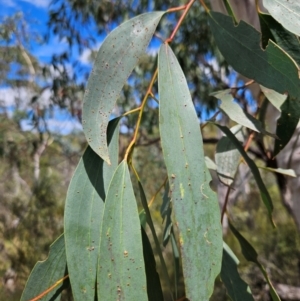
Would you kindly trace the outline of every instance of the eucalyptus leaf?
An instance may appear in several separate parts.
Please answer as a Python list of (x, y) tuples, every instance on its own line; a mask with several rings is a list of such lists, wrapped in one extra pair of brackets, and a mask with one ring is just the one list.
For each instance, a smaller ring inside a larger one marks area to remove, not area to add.
[(297, 35), (300, 36), (300, 2), (298, 1), (282, 0), (263, 0), (263, 5), (275, 19), (280, 23), (287, 29)]
[[(233, 183), (234, 179), (238, 166), (240, 162), (241, 156), (239, 152), (235, 146), (228, 137), (224, 136), (219, 141), (217, 144), (216, 149), (215, 157), (217, 169), (217, 173), (218, 177), (223, 184), (229, 186)], [(236, 136), (236, 138), (241, 142), (245, 141), (242, 132), (242, 126), (236, 125), (229, 130)]]
[(244, 112), (240, 106), (240, 105), (235, 102), (234, 103), (234, 98), (231, 93), (231, 89), (227, 89), (225, 90), (224, 90), (212, 93), (211, 95), (221, 100), (220, 108), (229, 118), (237, 123), (255, 131), (270, 135), (270, 136), (275, 137), (275, 135), (268, 133), (263, 127), (260, 121), (248, 114)]
[(233, 252), (225, 242), (224, 242), (223, 246), (223, 250), (222, 267), (220, 276), (226, 288), (228, 295), (232, 301), (254, 301), (251, 291), (249, 287), (239, 275), (238, 270), (239, 261)]
[(209, 22), (211, 26), (212, 32), (218, 47), (227, 61), (236, 71), (249, 78), (254, 80), (259, 83), (282, 94), (287, 92), (291, 96), (298, 98), (300, 94), (300, 82), (298, 74), (298, 67), (295, 61), (283, 51), (280, 47), (270, 40), (265, 50), (260, 47), (260, 33), (250, 25), (241, 20), (237, 27), (235, 26), (231, 17), (215, 12), (209, 12)]
[(161, 285), (159, 275), (156, 269), (156, 264), (154, 254), (148, 237), (144, 229), (142, 227), (142, 234), (143, 252), (147, 282), (147, 287), (148, 301), (164, 301), (164, 299)]
[(272, 104), (275, 107), (281, 112), (281, 107), (284, 102), (287, 98), (287, 95), (283, 94), (281, 94), (271, 89), (269, 89), (261, 85), (260, 86), (260, 87), (262, 91), (266, 97)]
[(288, 169), (276, 168), (276, 169), (268, 167), (258, 166), (258, 168), (268, 171), (282, 174), (288, 176), (293, 177), (297, 177), (297, 176), (294, 170), (292, 169)]
[(132, 300), (147, 301), (147, 285), (145, 267), (144, 263), (142, 242), (139, 217), (138, 211), (127, 163), (123, 160), (119, 165), (114, 174), (108, 189), (102, 221), (100, 247), (98, 251), (99, 253), (97, 281), (98, 284), (97, 291), (98, 298), (110, 301), (119, 300)]
[(152, 12), (137, 16), (119, 26), (108, 35), (101, 46), (98, 52), (93, 69), (89, 78), (83, 101), (83, 115), (82, 119), (83, 129), (89, 144), (94, 151), (108, 163), (110, 163), (106, 137), (107, 127), (110, 116), (120, 92), (133, 69), (137, 64), (139, 59), (144, 53), (164, 12)]
[(294, 34), (287, 30), (278, 22), (270, 15), (260, 12), (258, 14), (261, 27), (262, 37), (262, 45), (265, 49), (270, 39), (274, 41), (277, 44), (285, 51), (296, 61), (299, 66), (300, 64), (300, 47), (299, 38)]
[(265, 278), (268, 283), (270, 289), (270, 293), (273, 301), (280, 301), (280, 298), (277, 293), (265, 269), (262, 264), (258, 261), (258, 255), (255, 249), (254, 248), (244, 237), (232, 224), (229, 220), (229, 226), (231, 230), (239, 242), (242, 252), (244, 256), (247, 260), (252, 262), (256, 264), (260, 269)]
[(170, 186), (173, 216), (173, 224), (179, 236), (178, 240), (181, 254), (186, 294), (186, 298), (191, 301), (208, 300), (212, 293), (215, 279), (220, 272), (222, 251), (222, 231), (220, 221), (220, 210), (216, 194), (210, 189), (209, 184), (211, 178), (204, 159), (202, 138), (199, 129), (199, 123), (184, 74), (173, 52), (169, 46), (165, 44), (159, 49), (158, 64), (159, 112), (159, 124), (163, 154), (167, 169)]
[(65, 235), (67, 262), (74, 300), (79, 301), (88, 300), (86, 301), (94, 300), (97, 269), (98, 253), (100, 235), (101, 219), (103, 213), (105, 196), (108, 186), (118, 162), (118, 142), (119, 132), (117, 127), (119, 118), (113, 120), (109, 123), (107, 137), (109, 144), (109, 151), (112, 164), (109, 166), (88, 146), (75, 171), (68, 190), (65, 207)]
[(248, 156), (243, 147), (236, 137), (235, 136), (226, 126), (222, 126), (218, 124), (214, 123), (231, 141), (235, 146), (236, 148), (240, 153), (241, 154), (248, 165), (255, 179), (259, 189), (263, 201), (267, 209), (270, 220), (273, 226), (275, 227), (275, 225), (272, 216), (273, 209), (273, 205), (272, 200), (268, 191), (262, 179), (258, 169), (256, 165), (252, 159)]
[(281, 115), (277, 122), (276, 134), (279, 139), (275, 140), (275, 143), (273, 156), (275, 157), (288, 143), (292, 137), (296, 129), (299, 122), (300, 114), (300, 103), (298, 99), (294, 99), (289, 96), (284, 103), (280, 106), (281, 111)]
[[(20, 301), (27, 301), (32, 299), (38, 296), (52, 286), (58, 281), (62, 279), (67, 273), (67, 264), (66, 259), (65, 248), (64, 235), (62, 234), (57, 240), (53, 242), (50, 248), (49, 256), (46, 260), (41, 262), (37, 262), (32, 271), (28, 279), (24, 290), (21, 297)], [(66, 279), (54, 288), (42, 298), (38, 299), (44, 301), (50, 300), (53, 301), (60, 300), (62, 290), (68, 286), (69, 280)]]

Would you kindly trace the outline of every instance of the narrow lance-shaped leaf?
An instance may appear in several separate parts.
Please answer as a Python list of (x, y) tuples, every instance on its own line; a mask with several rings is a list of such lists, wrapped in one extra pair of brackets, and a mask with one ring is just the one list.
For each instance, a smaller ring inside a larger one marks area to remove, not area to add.
[(218, 124), (215, 124), (231, 141), (235, 146), (240, 153), (241, 154), (248, 165), (254, 177), (259, 188), (262, 199), (268, 211), (268, 214), (271, 222), (274, 227), (275, 225), (272, 216), (273, 206), (271, 198), (265, 185), (261, 177), (258, 169), (256, 165), (252, 159), (248, 156), (240, 142), (239, 142), (235, 136), (226, 126), (222, 126)]
[(234, 103), (234, 98), (231, 93), (231, 89), (227, 89), (225, 90), (224, 90), (212, 93), (211, 95), (221, 100), (220, 109), (232, 120), (241, 125), (253, 130), (257, 132), (261, 132), (263, 134), (267, 134), (275, 138), (275, 135), (268, 133), (263, 127), (260, 121), (248, 114), (244, 112), (240, 106), (240, 105), (235, 102)]
[(231, 17), (215, 12), (210, 12), (209, 17), (209, 22), (216, 42), (221, 52), (227, 61), (236, 71), (249, 78), (253, 79), (259, 83), (282, 94), (287, 92), (290, 96), (299, 97), (300, 93), (300, 81), (298, 75), (298, 65), (277, 45), (271, 40), (264, 51), (260, 45), (260, 33), (251, 26), (243, 21), (240, 22), (238, 26), (235, 26)]
[(96, 276), (97, 271), (98, 249), (100, 235), (101, 219), (104, 208), (104, 203), (106, 191), (118, 162), (118, 124), (119, 118), (111, 121), (108, 127), (108, 131), (109, 151), (112, 163), (109, 167), (89, 146), (86, 150), (75, 171), (68, 190), (65, 208), (65, 232), (66, 252), (69, 272), (73, 295), (75, 301), (94, 300)]
[(258, 168), (268, 171), (282, 174), (288, 176), (293, 177), (297, 177), (297, 176), (294, 170), (293, 169), (289, 169), (275, 168), (277, 169), (273, 168), (261, 166), (258, 166)]
[(247, 260), (252, 262), (256, 264), (260, 269), (269, 285), (270, 291), (271, 296), (273, 301), (280, 301), (280, 299), (276, 291), (271, 282), (265, 269), (262, 264), (258, 261), (258, 255), (256, 251), (253, 247), (239, 232), (231, 223), (229, 220), (229, 226), (231, 230), (235, 236), (238, 240), (241, 247), (242, 252), (244, 256)]
[[(50, 250), (48, 258), (44, 261), (40, 262), (37, 262), (32, 271), (27, 282), (20, 301), (27, 301), (32, 299), (38, 296), (52, 286), (58, 281), (62, 279), (67, 273), (67, 265), (66, 261), (65, 248), (64, 235), (62, 235), (50, 246)], [(50, 301), (60, 300), (62, 291), (66, 286), (69, 282), (69, 280), (65, 280), (43, 297), (38, 300), (52, 300)]]
[(281, 115), (277, 122), (276, 134), (279, 139), (275, 140), (274, 152), (273, 155), (274, 157), (287, 145), (291, 138), (298, 124), (300, 116), (300, 101), (289, 96), (281, 106)]
[(153, 252), (149, 239), (144, 229), (142, 227), (142, 234), (143, 252), (145, 264), (145, 268), (147, 281), (147, 287), (148, 301), (163, 301), (164, 299), (160, 281), (159, 274), (157, 273), (156, 266), (155, 258)]
[(138, 212), (127, 163), (122, 161), (115, 172), (109, 187), (106, 199), (101, 231), (100, 250), (98, 265), (97, 283), (98, 287), (97, 293), (99, 300), (113, 301), (118, 300), (130, 301), (135, 300), (144, 301), (148, 300), (147, 294), (145, 269), (144, 264), (140, 224)]
[(170, 292), (171, 298), (173, 300), (172, 290), (171, 285), (171, 283), (166, 266), (158, 239), (152, 219), (148, 205), (148, 204), (144, 190), (142, 185), (140, 181), (138, 181), (138, 184), (140, 193), (140, 197), (142, 205), (144, 208), (145, 213), (147, 222), (151, 231), (154, 241), (158, 256), (159, 256), (161, 264), (162, 273), (164, 277)]
[(99, 49), (93, 69), (89, 78), (83, 101), (83, 129), (89, 144), (95, 152), (107, 162), (110, 163), (106, 137), (107, 127), (109, 118), (114, 106), (123, 86), (139, 59), (145, 51), (164, 12), (153, 12), (140, 15), (122, 24), (109, 34)]
[(208, 300), (213, 290), (215, 277), (219, 274), (221, 266), (222, 246), (222, 233), (220, 221), (220, 212), (216, 194), (210, 189), (209, 184), (211, 178), (204, 159), (202, 138), (199, 128), (199, 124), (185, 77), (174, 54), (168, 45), (162, 45), (159, 52), (158, 71), (159, 101), (159, 122), (163, 154), (167, 169), (170, 186), (171, 197), (174, 216), (173, 223), (179, 234), (179, 244), (181, 252), (183, 272), (186, 292), (186, 297), (191, 301)]
[(291, 32), (292, 32), (297, 35), (300, 36), (300, 2), (296, 0), (297, 1), (281, 0), (263, 0), (263, 5), (275, 19)]
[(228, 295), (232, 301), (252, 301), (254, 300), (250, 289), (248, 285), (243, 280), (238, 273), (238, 269), (239, 261), (228, 245), (224, 241), (223, 250), (222, 266), (221, 273), (221, 278), (226, 288)]

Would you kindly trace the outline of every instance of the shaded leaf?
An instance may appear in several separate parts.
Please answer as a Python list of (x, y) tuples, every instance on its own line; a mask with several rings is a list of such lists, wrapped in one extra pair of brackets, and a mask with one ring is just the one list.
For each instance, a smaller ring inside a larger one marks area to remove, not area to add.
[(300, 62), (300, 45), (298, 37), (294, 34), (287, 30), (271, 16), (271, 15), (259, 12), (258, 14), (261, 27), (262, 35), (262, 45), (264, 48), (267, 46), (269, 39), (273, 40), (277, 44), (285, 51), (296, 61), (299, 66)]
[(157, 272), (156, 268), (156, 264), (152, 248), (150, 242), (146, 233), (142, 227), (142, 233), (143, 253), (146, 273), (147, 283), (147, 287), (148, 301), (162, 301), (164, 300), (159, 275)]
[(160, 259), (162, 272), (164, 276), (170, 292), (171, 298), (173, 301), (171, 282), (169, 277), (168, 272), (163, 256), (158, 238), (155, 229), (151, 216), (146, 197), (143, 187), (140, 181), (138, 181), (138, 183), (140, 194), (141, 201), (142, 205), (144, 208), (147, 224), (148, 224), (152, 234), (154, 241), (157, 253)]
[(280, 0), (263, 0), (263, 5), (275, 19), (280, 23), (287, 29), (297, 35), (300, 36), (300, 2), (298, 1)]
[(210, 189), (209, 184), (211, 178), (204, 159), (202, 138), (199, 129), (199, 123), (185, 78), (180, 66), (174, 54), (168, 45), (162, 45), (159, 52), (158, 68), (159, 106), (159, 124), (163, 154), (167, 169), (170, 186), (173, 214), (174, 212), (173, 223), (177, 228), (179, 235), (179, 243), (181, 254), (186, 293), (186, 297), (191, 301), (208, 300), (213, 290), (215, 277), (219, 274), (222, 254), (222, 231), (220, 223), (220, 212), (216, 194)]
[(239, 104), (236, 103), (231, 93), (231, 89), (227, 89), (225, 90), (224, 90), (212, 93), (211, 95), (221, 100), (220, 108), (229, 118), (237, 123), (255, 131), (270, 135), (270, 136), (275, 137), (275, 135), (268, 133), (263, 127), (260, 121), (243, 111)]
[(281, 108), (280, 108), (284, 102), (287, 98), (287, 95), (283, 94), (281, 94), (271, 89), (269, 89), (261, 85), (260, 86), (260, 87), (262, 91), (266, 97), (272, 104), (275, 107), (280, 111), (281, 111)]
[(139, 301), (147, 300), (147, 287), (146, 279), (139, 217), (127, 163), (123, 160), (116, 170), (110, 183), (106, 199), (101, 231), (100, 252), (98, 263), (98, 273), (97, 278), (98, 288), (97, 292), (98, 298), (110, 301), (119, 300), (141, 300)]
[[(239, 164), (241, 156), (235, 145), (231, 141), (227, 136), (221, 138), (217, 144), (216, 149), (215, 157), (217, 168), (217, 174), (221, 182), (228, 186), (232, 184)], [(233, 127), (231, 130), (235, 135), (237, 134), (235, 131), (237, 127)], [(242, 129), (238, 126), (240, 131)]]
[[(48, 289), (67, 274), (67, 265), (66, 261), (65, 248), (64, 236), (63, 234), (50, 246), (50, 250), (48, 258), (44, 261), (36, 263), (29, 277), (24, 290), (21, 297), (20, 301), (27, 301), (32, 299)], [(67, 279), (60, 284), (52, 290), (44, 297), (40, 299), (45, 301), (51, 299), (51, 301), (60, 300), (62, 290), (70, 283)]]
[(255, 179), (259, 189), (263, 201), (267, 209), (270, 220), (273, 226), (275, 226), (272, 217), (273, 206), (271, 198), (265, 185), (262, 179), (258, 169), (256, 165), (252, 159), (248, 156), (240, 142), (239, 142), (235, 136), (226, 126), (222, 126), (218, 124), (215, 124), (231, 141), (235, 146), (240, 153), (241, 154), (248, 165)]
[(153, 12), (140, 15), (122, 24), (109, 34), (99, 49), (93, 69), (89, 78), (83, 101), (83, 129), (89, 144), (95, 152), (107, 162), (110, 163), (107, 145), (106, 135), (108, 120), (123, 86), (139, 59), (144, 53), (152, 37), (158, 23), (164, 12)]
[(180, 272), (179, 274), (180, 264), (180, 255), (177, 244), (175, 236), (172, 229), (170, 236), (171, 240), (172, 250), (174, 266), (174, 273), (175, 291), (175, 296), (177, 300), (178, 296), (179, 295), (177, 295), (180, 278)]
[(274, 152), (273, 155), (274, 157), (287, 145), (291, 138), (298, 124), (300, 116), (300, 102), (296, 99), (289, 96), (286, 100), (281, 107), (281, 115), (277, 122), (276, 134), (279, 139), (275, 140)]
[(119, 117), (109, 123), (107, 136), (109, 143), (109, 151), (112, 163), (109, 167), (89, 146), (86, 150), (76, 169), (70, 184), (67, 195), (65, 209), (65, 231), (66, 251), (68, 266), (74, 299), (79, 301), (88, 300), (86, 301), (94, 300), (96, 276), (97, 271), (98, 249), (100, 237), (101, 218), (104, 208), (104, 203), (106, 191), (118, 162), (118, 130), (117, 128)]
[(233, 252), (224, 241), (223, 248), (222, 268), (221, 271), (221, 278), (226, 288), (228, 295), (232, 301), (249, 301), (254, 300), (250, 289), (248, 285), (243, 280), (238, 273), (238, 269), (239, 261)]
[(210, 12), (209, 17), (209, 22), (216, 42), (221, 52), (229, 64), (238, 72), (247, 77), (252, 79), (268, 88), (272, 89), (282, 94), (288, 92), (290, 96), (299, 97), (300, 93), (300, 81), (298, 75), (298, 68), (296, 63), (277, 45), (271, 40), (264, 51), (260, 45), (260, 33), (251, 26), (243, 21), (240, 22), (238, 26), (235, 26), (231, 17), (215, 12)]
[(260, 269), (269, 285), (270, 291), (271, 296), (273, 301), (280, 301), (280, 299), (276, 291), (271, 282), (265, 269), (258, 260), (258, 255), (256, 251), (253, 247), (238, 231), (231, 223), (229, 220), (229, 226), (231, 230), (239, 242), (242, 252), (242, 253), (247, 260), (252, 262), (256, 264)]

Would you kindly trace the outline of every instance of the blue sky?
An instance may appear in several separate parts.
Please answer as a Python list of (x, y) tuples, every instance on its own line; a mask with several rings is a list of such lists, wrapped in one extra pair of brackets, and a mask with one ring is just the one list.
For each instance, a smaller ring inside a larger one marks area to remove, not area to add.
[[(22, 12), (29, 26), (28, 30), (32, 33), (37, 33), (42, 36), (47, 32), (48, 13), (50, 0), (2, 0), (1, 3), (0, 18), (3, 19), (18, 12)], [(48, 114), (47, 121), (48, 128), (53, 132), (63, 134), (68, 134), (75, 130), (81, 130), (81, 125), (76, 118), (72, 117), (70, 113), (66, 110), (59, 109), (58, 107), (54, 107), (52, 114)], [(48, 63), (50, 60), (53, 54), (60, 54), (69, 48), (66, 41), (57, 39), (59, 37), (51, 37), (48, 44), (39, 44), (33, 41), (30, 42), (29, 51), (42, 63)], [(14, 103), (15, 97), (20, 97), (23, 99), (29, 99), (33, 96), (28, 91), (21, 89), (17, 91), (8, 86), (2, 86), (0, 89), (0, 96), (6, 107), (7, 111), (11, 116), (15, 108)], [(84, 50), (80, 56), (75, 48), (73, 54), (73, 58), (78, 60), (89, 69), (91, 66), (88, 59), (89, 58), (90, 50)], [(30, 119), (21, 120), (21, 125), (23, 130), (32, 130), (32, 125)], [(46, 98), (51, 96), (51, 92), (47, 90), (41, 98)], [(95, 48), (99, 47), (100, 43), (99, 41), (95, 46)], [(70, 72), (73, 72), (71, 65), (70, 66)], [(28, 114), (29, 118), (31, 113), (29, 111)]]

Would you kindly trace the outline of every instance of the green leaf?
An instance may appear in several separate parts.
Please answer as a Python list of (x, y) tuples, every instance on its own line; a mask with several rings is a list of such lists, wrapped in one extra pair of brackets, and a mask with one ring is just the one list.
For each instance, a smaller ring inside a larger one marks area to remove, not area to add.
[(247, 260), (252, 262), (256, 264), (260, 269), (269, 285), (270, 291), (271, 296), (273, 301), (280, 301), (280, 299), (276, 291), (271, 282), (265, 269), (262, 264), (258, 261), (258, 255), (256, 251), (253, 247), (238, 231), (231, 223), (229, 220), (229, 226), (231, 230), (239, 242), (242, 252), (242, 253)]
[(156, 264), (152, 248), (150, 242), (146, 233), (144, 229), (142, 227), (142, 237), (143, 249), (143, 253), (145, 264), (146, 275), (147, 281), (147, 287), (148, 301), (163, 301), (164, 299), (159, 276), (156, 269)]
[(226, 126), (222, 126), (218, 124), (215, 123), (216, 126), (221, 129), (222, 132), (228, 137), (238, 150), (248, 165), (255, 179), (259, 189), (263, 201), (267, 209), (270, 220), (273, 226), (275, 227), (275, 225), (272, 216), (273, 207), (272, 200), (264, 183), (257, 167), (253, 160), (248, 156), (240, 142), (239, 142), (235, 136)]
[(65, 209), (65, 231), (66, 251), (68, 267), (74, 299), (79, 301), (88, 300), (86, 301), (94, 300), (96, 276), (97, 271), (98, 249), (100, 237), (101, 218), (104, 208), (104, 203), (106, 191), (118, 162), (118, 130), (117, 128), (119, 117), (109, 123), (107, 136), (109, 143), (109, 151), (112, 163), (109, 167), (89, 146), (86, 150), (76, 169), (70, 184), (67, 195)]
[(288, 97), (281, 107), (281, 115), (277, 122), (276, 134), (279, 139), (275, 140), (274, 152), (273, 156), (275, 157), (288, 143), (292, 137), (293, 134), (298, 124), (300, 116), (300, 101), (291, 97)]
[(286, 169), (278, 168), (276, 169), (268, 167), (258, 166), (258, 168), (263, 169), (267, 171), (279, 173), (285, 175), (292, 177), (297, 177), (297, 176), (294, 170), (292, 169)]
[(240, 22), (238, 26), (235, 26), (231, 17), (215, 12), (210, 12), (209, 17), (209, 22), (216, 42), (221, 52), (229, 64), (238, 72), (247, 77), (252, 79), (261, 84), (282, 94), (288, 92), (290, 96), (299, 97), (300, 91), (300, 81), (298, 75), (298, 65), (277, 45), (271, 40), (264, 51), (260, 45), (260, 33), (251, 26), (243, 21)]
[[(234, 179), (240, 160), (241, 156), (235, 145), (231, 141), (227, 136), (221, 138), (217, 144), (216, 149), (215, 157), (217, 168), (217, 174), (221, 182), (228, 186), (229, 186), (233, 183)], [(241, 126), (237, 126), (240, 128), (234, 127), (230, 130), (235, 134), (239, 133), (235, 129), (241, 130)]]
[(163, 154), (167, 169), (174, 216), (173, 224), (177, 229), (176, 233), (179, 233), (179, 240), (186, 293), (186, 297), (191, 301), (208, 300), (213, 290), (215, 277), (219, 274), (221, 266), (222, 246), (222, 231), (220, 221), (220, 211), (216, 194), (210, 189), (209, 184), (211, 178), (204, 159), (202, 138), (199, 129), (199, 123), (184, 74), (174, 54), (168, 45), (162, 45), (159, 52), (158, 69), (159, 104), (159, 124)]
[(259, 12), (258, 14), (261, 27), (262, 35), (262, 45), (264, 49), (266, 47), (270, 39), (274, 41), (277, 44), (285, 51), (296, 61), (299, 66), (300, 62), (300, 45), (298, 37), (294, 34), (285, 29), (282, 25), (275, 20), (271, 15)]
[(270, 135), (270, 136), (275, 137), (275, 135), (268, 133), (262, 126), (261, 122), (250, 115), (244, 112), (240, 105), (235, 102), (234, 103), (234, 98), (231, 93), (231, 89), (228, 89), (224, 90), (212, 93), (211, 95), (221, 100), (220, 108), (229, 118), (237, 123), (255, 131)]
[(280, 111), (281, 111), (281, 106), (287, 98), (287, 95), (283, 94), (281, 94), (271, 89), (269, 89), (261, 85), (260, 86), (260, 87), (262, 91), (266, 97), (273, 105), (275, 107)]
[(131, 301), (136, 300), (144, 301), (148, 300), (147, 295), (147, 285), (145, 271), (140, 224), (138, 212), (127, 163), (122, 161), (115, 172), (109, 187), (106, 199), (101, 231), (100, 252), (98, 263), (98, 271), (97, 280), (98, 286), (97, 295), (100, 300), (104, 299), (108, 301), (123, 300)]
[(109, 155), (107, 145), (106, 135), (108, 120), (123, 86), (139, 59), (144, 53), (164, 12), (153, 12), (140, 15), (122, 24), (112, 31), (104, 41), (100, 48), (92, 71), (89, 79), (83, 102), (83, 129), (89, 144), (96, 153), (108, 163), (110, 163)]
[(287, 29), (297, 35), (300, 36), (300, 2), (298, 1), (280, 0), (263, 0), (263, 4), (264, 6), (275, 19), (280, 23)]
[(254, 300), (250, 289), (248, 285), (243, 280), (240, 276), (237, 268), (239, 264), (239, 260), (238, 259), (228, 245), (224, 241), (223, 248), (222, 268), (221, 271), (221, 278), (227, 290), (228, 295), (232, 301), (249, 301)]
[[(61, 279), (67, 274), (67, 265), (66, 261), (65, 248), (64, 236), (63, 234), (50, 246), (50, 250), (48, 258), (44, 261), (41, 262), (37, 262), (32, 271), (27, 282), (20, 301), (27, 301), (32, 299), (48, 289)], [(65, 280), (52, 290), (44, 297), (38, 300), (52, 300), (50, 301), (60, 300), (62, 290), (69, 284), (69, 280)]]

